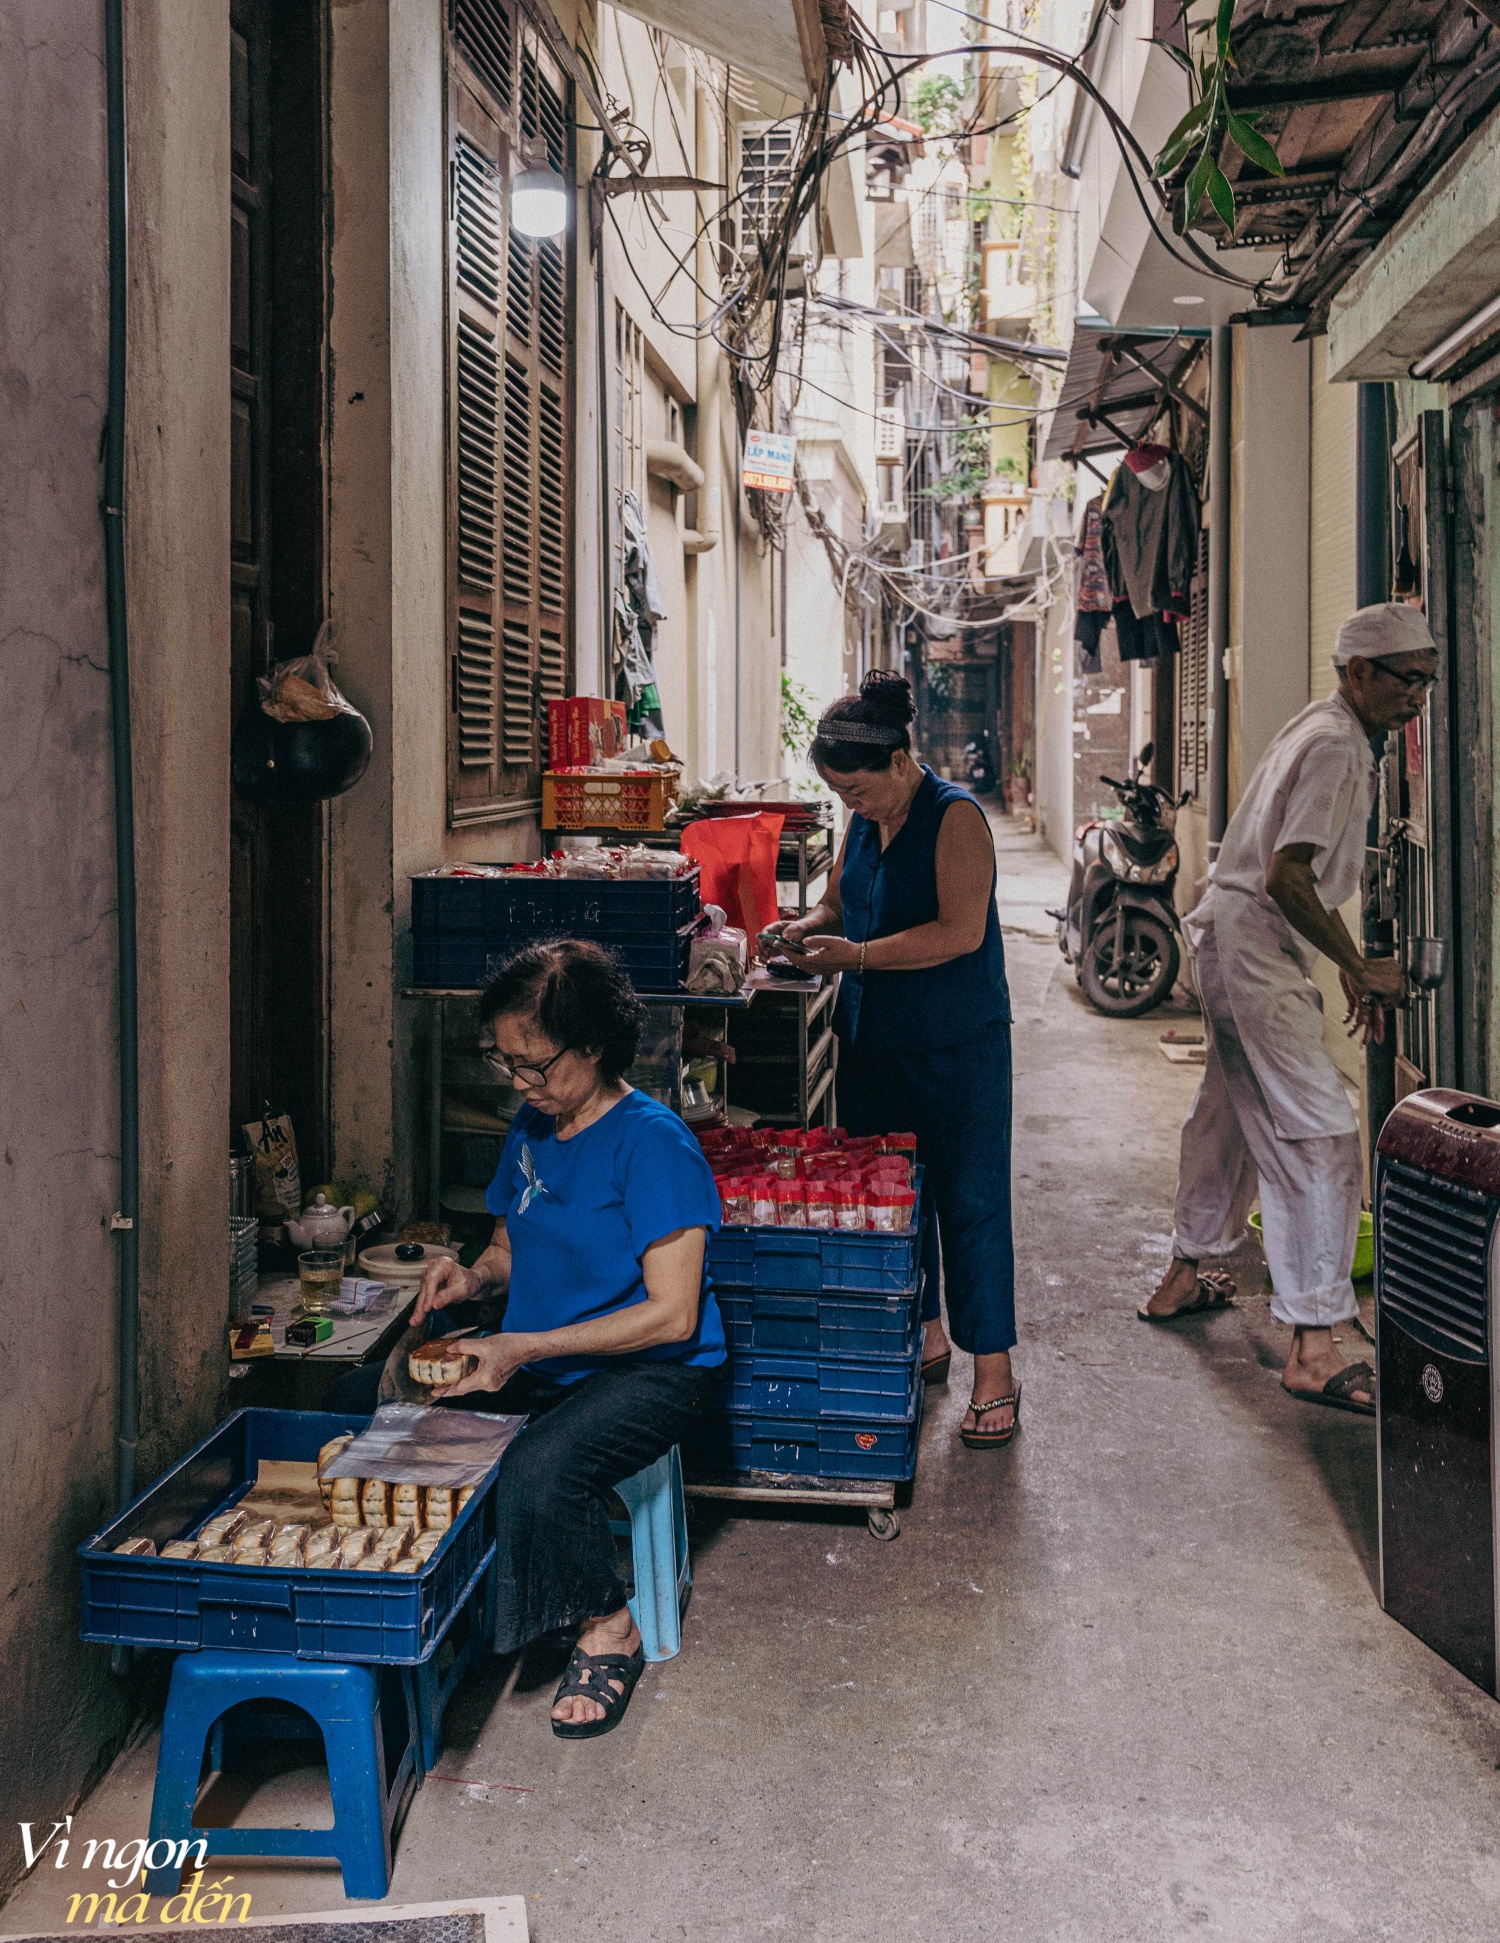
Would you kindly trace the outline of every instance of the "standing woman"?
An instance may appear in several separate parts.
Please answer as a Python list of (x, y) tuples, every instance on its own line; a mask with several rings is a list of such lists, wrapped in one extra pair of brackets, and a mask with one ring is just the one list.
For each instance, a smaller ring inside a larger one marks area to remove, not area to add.
[(1012, 1375), (1010, 1352), (1016, 1342), (1010, 1174), (1011, 1108), (1010, 1004), (996, 901), (994, 844), (983, 811), (971, 795), (913, 758), (909, 725), (915, 713), (907, 680), (872, 670), (852, 695), (826, 710), (809, 753), (820, 775), (852, 814), (821, 903), (804, 917), (775, 927), (800, 966), (844, 975), (837, 1008), (839, 1114), (851, 1133), (913, 1132), (937, 1221), (926, 1237), (923, 1372), (929, 1382), (946, 1378), (951, 1354), (938, 1303), (938, 1236), (953, 1342), (974, 1356), (973, 1398), (959, 1434), (971, 1449), (1009, 1444), (1019, 1424), (1020, 1385)]

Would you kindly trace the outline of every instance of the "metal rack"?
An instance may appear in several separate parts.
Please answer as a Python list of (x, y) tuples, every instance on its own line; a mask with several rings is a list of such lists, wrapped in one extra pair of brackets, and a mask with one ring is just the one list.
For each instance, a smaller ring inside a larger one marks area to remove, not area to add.
[(752, 984), (763, 996), (752, 1018), (728, 1022), (728, 1037), (736, 1056), (728, 1084), (728, 1104), (754, 1110), (765, 1124), (807, 1127), (818, 1117), (828, 1126), (835, 1125), (837, 1044), (832, 1023), (838, 976), (793, 982), (773, 980), (763, 973), (754, 975)]
[[(447, 1095), (453, 1084), (510, 1096), (507, 1088), (488, 1071), (479, 1057), (477, 1020), (471, 1037), (472, 1055), (450, 1051), (447, 1045), (450, 1003), (466, 1003), (471, 1009), (481, 994), (479, 988), (407, 987), (402, 996), (432, 1002), (428, 1071), (428, 1147), (429, 1219), (440, 1222), (445, 1216), (443, 1146), (445, 1136), (503, 1139), (511, 1113), (488, 1116), (473, 1108), (467, 1125), (449, 1107)], [(638, 994), (648, 1011), (671, 1013), (660, 1036), (655, 1063), (669, 1075), (664, 1102), (682, 1113), (683, 1036), (687, 1015), (717, 1010), (725, 1016), (717, 1038), (728, 1040), (728, 1015), (747, 1008), (757, 988), (749, 982), (736, 996), (702, 995), (684, 992)], [(722, 1109), (726, 1103), (726, 1061), (720, 1056), (713, 1097)], [(450, 1199), (450, 1212), (477, 1212)], [(457, 1184), (449, 1182), (446, 1190), (450, 1196), (460, 1191)]]
[(781, 836), (776, 875), (778, 884), (794, 881), (798, 887), (797, 916), (805, 915), (808, 907), (809, 886), (831, 869), (835, 852), (833, 832), (822, 825)]

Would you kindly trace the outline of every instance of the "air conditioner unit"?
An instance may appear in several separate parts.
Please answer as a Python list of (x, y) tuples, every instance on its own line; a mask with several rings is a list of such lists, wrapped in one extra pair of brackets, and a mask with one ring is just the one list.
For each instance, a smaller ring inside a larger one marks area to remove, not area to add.
[(901, 463), (905, 457), (905, 431), (904, 414), (899, 406), (883, 406), (876, 409), (875, 455), (878, 462)]
[(1500, 1217), (1500, 1104), (1469, 1095), (1435, 1088), (1407, 1096), (1387, 1119), (1378, 1141), (1375, 1191), (1377, 1407), (1380, 1595), (1384, 1609), (1488, 1693), (1497, 1694), (1500, 1535), (1497, 1531), (1497, 1287), (1500, 1253), (1494, 1242)]

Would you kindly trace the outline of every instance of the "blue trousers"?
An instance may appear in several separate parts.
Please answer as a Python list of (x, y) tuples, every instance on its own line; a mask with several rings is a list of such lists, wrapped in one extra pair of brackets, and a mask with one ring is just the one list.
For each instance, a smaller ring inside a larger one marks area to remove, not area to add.
[(1011, 1044), (1009, 1023), (988, 1028), (982, 1038), (934, 1049), (868, 1051), (855, 1042), (840, 1041), (837, 1087), (840, 1120), (852, 1135), (910, 1131), (917, 1136), (917, 1157), (924, 1167), (929, 1222), (924, 1245), (924, 1321), (939, 1315), (939, 1246), (951, 1339), (969, 1354), (991, 1354), (1009, 1350), (1016, 1343), (1011, 1192)]

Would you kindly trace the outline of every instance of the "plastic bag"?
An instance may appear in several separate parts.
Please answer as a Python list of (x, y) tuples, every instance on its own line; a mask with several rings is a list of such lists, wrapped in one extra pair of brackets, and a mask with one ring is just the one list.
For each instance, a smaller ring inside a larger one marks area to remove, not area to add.
[(481, 1484), (527, 1419), (524, 1415), (503, 1415), (397, 1402), (380, 1405), (366, 1430), (356, 1436), (320, 1473), (324, 1480), (344, 1477), (370, 1479), (396, 1484), (446, 1485), (456, 1488)]
[(357, 713), (331, 679), (329, 668), (339, 658), (332, 644), (331, 622), (324, 621), (309, 655), (274, 664), (269, 675), (256, 678), (264, 714), (282, 723), (330, 721), (341, 712)]
[(703, 902), (721, 906), (731, 924), (752, 938), (777, 917), (776, 873), (783, 814), (770, 812), (756, 812), (743, 816), (707, 818), (685, 826), (681, 839), (682, 852), (701, 865), (700, 891)]
[(294, 1129), (289, 1114), (272, 1115), (268, 1109), (264, 1120), (244, 1124), (243, 1131), (254, 1155), (256, 1172), (256, 1215), (275, 1224), (290, 1215), (294, 1219), (300, 1217), (302, 1206), (299, 1160)]
[(693, 940), (690, 949), (690, 966), (685, 989), (698, 994), (731, 995), (738, 993), (747, 974), (749, 961), (748, 943), (743, 930), (723, 924), (722, 919), (708, 935)]

